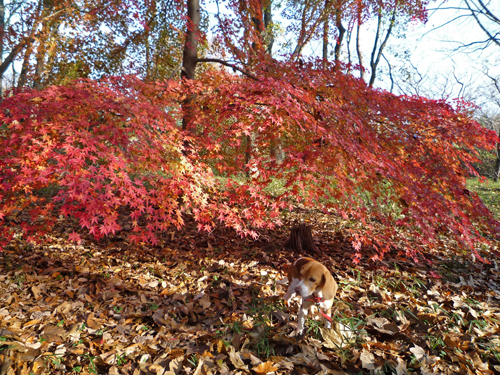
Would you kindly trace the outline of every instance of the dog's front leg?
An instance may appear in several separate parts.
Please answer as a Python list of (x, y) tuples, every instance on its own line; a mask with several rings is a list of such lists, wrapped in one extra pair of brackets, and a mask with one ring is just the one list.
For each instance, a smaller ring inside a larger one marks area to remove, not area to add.
[(290, 302), (291, 300), (296, 294), (293, 290), (292, 288), (289, 288), (287, 292), (284, 296), (284, 300), (285, 300), (287, 306), (290, 306)]
[(332, 326), (331, 322), (332, 312), (332, 302), (330, 301), (325, 301), (321, 303), (320, 304), (319, 308), (320, 308), (322, 313), (324, 322), (325, 322), (325, 327), (330, 330)]
[(332, 325), (331, 322), (331, 318), (332, 314), (331, 313), (331, 309), (326, 309), (328, 310), (324, 311), (325, 317), (324, 315), (325, 326), (327, 329), (331, 329)]
[(296, 295), (295, 289), (298, 284), (300, 280), (298, 279), (292, 279), (289, 284), (288, 290), (287, 291), (284, 297), (284, 301), (285, 300), (287, 305), (290, 306), (290, 302), (292, 298)]
[(303, 302), (300, 308), (298, 319), (298, 323), (296, 331), (297, 335), (301, 335), (303, 332), (305, 321), (306, 316), (308, 315), (309, 309), (310, 306), (304, 303)]

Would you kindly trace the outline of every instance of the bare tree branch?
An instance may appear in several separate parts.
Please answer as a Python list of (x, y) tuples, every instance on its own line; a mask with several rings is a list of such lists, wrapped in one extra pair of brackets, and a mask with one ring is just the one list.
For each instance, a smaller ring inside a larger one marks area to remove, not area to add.
[(394, 84), (394, 79), (392, 73), (392, 67), (388, 60), (382, 52), (382, 56), (386, 62), (388, 66), (389, 70), (389, 75), (391, 83), (390, 91), (388, 92), (392, 93), (393, 92)]
[(197, 60), (197, 62), (202, 62), (200, 63), (207, 62), (218, 63), (225, 66), (229, 67), (237, 71), (254, 80), (259, 81), (259, 79), (250, 73), (244, 70), (233, 64), (227, 62), (223, 60), (211, 58), (202, 58)]
[[(469, 0), (464, 0), (467, 6), (475, 20), (478, 25), (487, 35), (489, 39), (500, 47), (500, 41), (498, 40), (497, 39), (498, 33), (495, 34), (495, 36), (491, 34), (479, 19), (476, 13), (477, 12), (474, 12), (469, 3)], [(480, 0), (479, 1), (484, 8), (490, 13), (489, 11)], [(493, 19), (497, 19), (493, 15)]]
[(396, 15), (398, 4), (397, 0), (393, 11), (389, 26), (386, 32), (385, 37), (377, 52), (377, 47), (382, 17), (380, 8), (378, 16), (378, 22), (376, 36), (371, 56), (370, 67), (371, 65), (371, 75), (369, 83), (369, 86), (373, 86), (376, 77), (376, 73), (377, 67), (380, 61), (381, 56), (389, 38), (394, 27)]

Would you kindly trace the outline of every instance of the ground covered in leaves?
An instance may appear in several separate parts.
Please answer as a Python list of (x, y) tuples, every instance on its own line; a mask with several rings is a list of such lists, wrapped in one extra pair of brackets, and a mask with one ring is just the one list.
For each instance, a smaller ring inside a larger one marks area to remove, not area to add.
[[(266, 233), (257, 241), (242, 239), (222, 230), (202, 235), (189, 225), (182, 232), (173, 231), (155, 248), (133, 246), (120, 239), (97, 242), (86, 241), (80, 246), (69, 243), (62, 234), (41, 245), (31, 245), (19, 240), (0, 254), (0, 375), (56, 373), (103, 374), (290, 374), (500, 374), (500, 269), (496, 258), (489, 259), (490, 264), (476, 262), (469, 256), (429, 255), (429, 262), (414, 263), (396, 254), (388, 254), (384, 260), (376, 263), (363, 259), (359, 266), (351, 262), (352, 249), (338, 236), (332, 239), (317, 228), (314, 233), (321, 254), (294, 254), (283, 250), (287, 232)], [(286, 264), (302, 255), (311, 255), (324, 263), (334, 274), (340, 288), (332, 330), (324, 330), (319, 316), (307, 321), (308, 332), (302, 340), (292, 336), (296, 321), (297, 303), (287, 308), (282, 301)]]

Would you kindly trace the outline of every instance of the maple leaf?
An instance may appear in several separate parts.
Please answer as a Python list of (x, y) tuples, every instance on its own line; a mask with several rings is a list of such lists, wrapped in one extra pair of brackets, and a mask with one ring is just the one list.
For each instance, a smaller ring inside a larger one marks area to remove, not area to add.
[(81, 244), (82, 240), (79, 234), (73, 231), (73, 232), (68, 235), (69, 240), (73, 242), (76, 242), (77, 244)]

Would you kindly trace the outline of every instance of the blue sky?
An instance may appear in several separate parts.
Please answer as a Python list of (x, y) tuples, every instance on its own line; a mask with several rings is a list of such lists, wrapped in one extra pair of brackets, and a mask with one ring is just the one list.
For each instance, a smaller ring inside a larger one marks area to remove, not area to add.
[[(482, 50), (471, 48), (460, 49), (459, 46), (484, 39), (485, 35), (466, 11), (453, 8), (464, 7), (463, 0), (440, 0), (430, 4), (428, 21), (424, 24), (414, 23), (401, 25), (397, 33), (392, 36), (385, 51), (385, 55), (392, 67), (392, 74), (402, 87), (394, 87), (393, 92), (397, 93), (416, 94), (437, 99), (447, 98), (451, 99), (462, 96), (475, 102), (489, 112), (500, 112), (499, 108), (488, 99), (488, 86), (491, 81), (483, 73), (487, 68), (490, 75), (500, 76), (500, 47), (495, 45)], [(375, 23), (364, 24), (361, 32), (365, 64), (367, 66), (374, 37)], [(379, 66), (380, 72), (374, 86), (389, 90), (391, 85), (388, 75), (388, 65), (383, 59)], [(320, 42), (309, 44), (302, 53), (318, 57), (322, 54)], [(500, 15), (500, 0), (484, 0), (495, 14)], [(216, 12), (215, 3), (210, 1), (201, 5), (213, 16)], [(285, 27), (285, 22), (274, 11), (273, 18)], [(279, 43), (285, 43), (283, 38), (275, 44), (275, 52), (279, 53)], [(354, 45), (350, 45), (353, 59), (357, 63)], [(348, 51), (344, 45), (344, 61)], [(408, 83), (401, 82), (404, 77), (409, 78)]]

